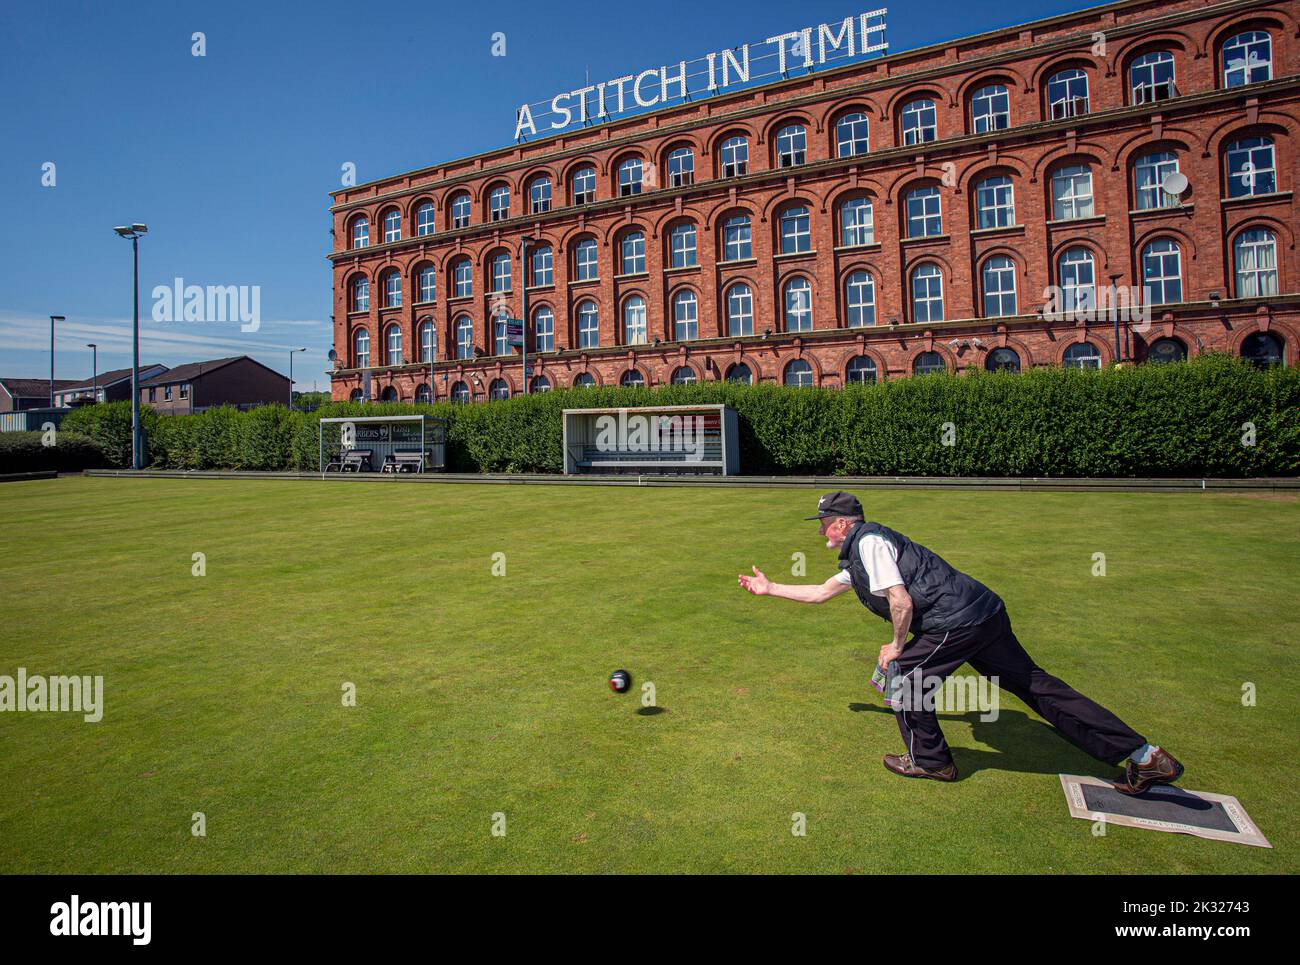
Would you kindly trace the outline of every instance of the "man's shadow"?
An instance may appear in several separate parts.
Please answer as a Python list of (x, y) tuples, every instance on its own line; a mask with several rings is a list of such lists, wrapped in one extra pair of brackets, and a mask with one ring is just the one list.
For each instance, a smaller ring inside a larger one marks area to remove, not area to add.
[[(1024, 712), (999, 708), (997, 720), (981, 720), (978, 710), (963, 714), (937, 714), (942, 726), (956, 721), (969, 724), (975, 741), (996, 749), (986, 750), (949, 746), (960, 780), (983, 769), (990, 769), (1024, 773), (1096, 775), (1108, 779), (1117, 777), (1117, 769), (1097, 760), (1071, 743), (1059, 732), (1046, 723), (1030, 717)], [(879, 713), (894, 718), (895, 713), (884, 705), (854, 702), (848, 705), (849, 711)]]

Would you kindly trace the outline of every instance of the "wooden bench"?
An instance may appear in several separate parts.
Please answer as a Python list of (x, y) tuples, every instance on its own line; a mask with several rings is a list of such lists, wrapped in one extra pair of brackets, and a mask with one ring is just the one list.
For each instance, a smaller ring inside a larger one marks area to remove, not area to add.
[(422, 473), (424, 469), (424, 458), (423, 453), (416, 451), (398, 451), (387, 456), (380, 472), (387, 473)]
[(370, 471), (370, 462), (374, 451), (367, 449), (354, 449), (345, 451), (341, 455), (340, 471), (358, 473), (364, 471)]

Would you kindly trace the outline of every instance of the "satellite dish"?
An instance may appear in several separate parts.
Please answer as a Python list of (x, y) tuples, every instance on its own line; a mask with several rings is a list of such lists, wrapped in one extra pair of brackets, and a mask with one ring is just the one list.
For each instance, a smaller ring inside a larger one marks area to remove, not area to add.
[(337, 354), (335, 350), (331, 348), (328, 353), (328, 359), (332, 362), (337, 359)]
[(1178, 196), (1185, 192), (1189, 184), (1188, 178), (1181, 172), (1177, 171), (1173, 171), (1164, 178), (1161, 187), (1164, 192), (1174, 196)]

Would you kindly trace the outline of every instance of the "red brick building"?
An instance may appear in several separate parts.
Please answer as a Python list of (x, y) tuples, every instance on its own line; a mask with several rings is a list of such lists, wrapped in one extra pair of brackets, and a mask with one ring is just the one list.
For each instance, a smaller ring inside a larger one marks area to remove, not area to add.
[[(1107, 364), (1119, 360), (1166, 361), (1216, 350), (1294, 365), (1300, 345), (1300, 264), (1296, 255), (1300, 5), (1296, 0), (1130, 0), (803, 76), (538, 139), (334, 193), (334, 398), (359, 397), (367, 375), (373, 398), (425, 399), (433, 345), (435, 397), (483, 398), (521, 391), (521, 366), (494, 315), (521, 317), (521, 239), (527, 237), (529, 366), (540, 387), (736, 377), (827, 386), (947, 368)], [(1113, 285), (1146, 293), (1150, 320), (1126, 318), (1091, 310)]]

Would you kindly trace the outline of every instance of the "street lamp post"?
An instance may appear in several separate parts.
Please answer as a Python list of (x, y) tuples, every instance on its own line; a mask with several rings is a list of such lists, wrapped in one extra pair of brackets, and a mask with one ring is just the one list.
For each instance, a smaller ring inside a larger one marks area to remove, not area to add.
[(132, 468), (138, 470), (143, 468), (144, 442), (140, 418), (139, 379), (139, 295), (138, 272), (138, 239), (148, 231), (146, 225), (136, 223), (128, 226), (120, 226), (113, 228), (117, 234), (132, 241), (133, 259), (133, 347), (132, 384)]
[(97, 384), (97, 343), (87, 343), (87, 347), (92, 348), (92, 403), (98, 403)]
[(289, 355), (289, 409), (293, 412), (293, 357), (296, 353), (308, 351), (305, 347), (294, 350), (290, 350)]
[(527, 250), (533, 239), (529, 236), (522, 236), (521, 241), (521, 256), (520, 260), (521, 286), (521, 324), (522, 342), (521, 346), (523, 391), (525, 395), (529, 394), (529, 376), (527, 364), (527, 340), (528, 306), (527, 290), (528, 282), (528, 269)]
[(51, 326), (50, 343), (50, 367), (49, 390), (49, 404), (52, 409), (55, 405), (54, 390), (55, 368), (55, 325), (56, 321), (66, 321), (65, 316), (50, 315)]

